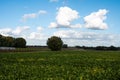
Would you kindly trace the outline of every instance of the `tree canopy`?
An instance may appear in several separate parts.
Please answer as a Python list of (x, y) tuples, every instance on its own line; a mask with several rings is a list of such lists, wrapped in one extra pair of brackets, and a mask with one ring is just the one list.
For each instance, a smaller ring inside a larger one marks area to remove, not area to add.
[(54, 36), (50, 37), (52, 38), (48, 38), (47, 43), (48, 47), (53, 51), (56, 51), (61, 50), (63, 43), (63, 42), (60, 37)]
[(14, 38), (10, 36), (4, 36), (0, 35), (0, 47), (20, 47), (21, 48), (26, 47), (26, 40), (23, 38)]

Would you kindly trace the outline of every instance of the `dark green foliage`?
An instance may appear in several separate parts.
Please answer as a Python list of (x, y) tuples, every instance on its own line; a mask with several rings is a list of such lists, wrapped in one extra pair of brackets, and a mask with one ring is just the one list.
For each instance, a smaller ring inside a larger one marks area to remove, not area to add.
[(48, 51), (35, 52), (11, 53), (1, 53), (0, 56), (0, 80), (120, 80), (120, 51), (91, 51), (92, 50), (88, 51)]
[(0, 35), (0, 47), (14, 47), (14, 38), (9, 36), (5, 36), (7, 37)]
[(56, 51), (61, 50), (63, 43), (63, 42), (60, 37), (53, 36), (50, 38), (48, 38), (47, 43), (48, 47), (53, 51)]
[(107, 47), (103, 46), (98, 46), (94, 49), (99, 50), (119, 50), (119, 48), (114, 46)]
[(10, 36), (6, 37), (6, 39), (5, 39), (7, 44), (5, 45), (8, 47), (14, 47), (15, 42), (14, 44), (15, 39), (12, 37), (8, 37)]
[(107, 50), (107, 47), (103, 46), (98, 46), (97, 45), (96, 50)]
[(63, 44), (62, 48), (63, 47), (64, 48), (68, 48), (68, 45), (67, 44)]
[(25, 48), (26, 47), (26, 43), (25, 39), (21, 38), (16, 38), (15, 41), (15, 47), (20, 48)]
[(112, 50), (118, 50), (118, 48), (113, 46), (111, 46), (107, 49)]
[(80, 46), (75, 46), (75, 48), (83, 48)]
[(21, 47), (22, 48), (26, 46), (26, 42), (24, 38), (15, 38), (8, 36), (4, 36), (0, 35), (0, 47)]

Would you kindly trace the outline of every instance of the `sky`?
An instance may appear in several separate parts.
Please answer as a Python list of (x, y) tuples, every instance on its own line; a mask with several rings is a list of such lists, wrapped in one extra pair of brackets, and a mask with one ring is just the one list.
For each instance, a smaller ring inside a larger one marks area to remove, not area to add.
[(22, 37), (26, 39), (27, 43), (27, 45), (46, 45), (46, 40), (52, 36), (57, 36), (61, 38), (63, 40), (64, 44), (68, 44), (68, 46), (112, 46), (110, 45), (116, 46), (120, 46), (120, 23), (119, 25), (120, 17), (120, 4), (119, 6), (120, 0), (0, 0), (0, 34), (4, 35), (5, 36), (11, 36), (16, 38), (18, 37)]

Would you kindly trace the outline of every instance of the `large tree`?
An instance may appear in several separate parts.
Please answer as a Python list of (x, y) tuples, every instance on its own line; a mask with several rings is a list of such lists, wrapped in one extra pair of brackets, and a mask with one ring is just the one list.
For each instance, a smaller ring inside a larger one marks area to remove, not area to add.
[(48, 47), (53, 51), (56, 51), (61, 50), (63, 43), (63, 42), (60, 37), (54, 36), (50, 37), (52, 38), (48, 38), (47, 43)]
[(26, 40), (23, 38), (16, 38), (15, 41), (15, 45), (14, 43), (15, 47), (21, 48), (25, 48), (26, 46)]
[(6, 42), (6, 46), (9, 47), (14, 47), (14, 43), (15, 39), (13, 37), (7, 36), (9, 37), (5, 37)]

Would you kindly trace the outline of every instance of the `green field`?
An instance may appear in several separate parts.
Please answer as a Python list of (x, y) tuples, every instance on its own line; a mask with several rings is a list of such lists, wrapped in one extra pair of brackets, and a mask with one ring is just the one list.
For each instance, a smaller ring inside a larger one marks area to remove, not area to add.
[(80, 51), (58, 51), (54, 52), (50, 51), (46, 51), (28, 52), (4, 52), (0, 53), (0, 80), (120, 80), (120, 51), (87, 51), (84, 50)]

